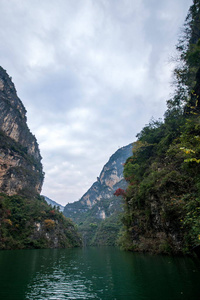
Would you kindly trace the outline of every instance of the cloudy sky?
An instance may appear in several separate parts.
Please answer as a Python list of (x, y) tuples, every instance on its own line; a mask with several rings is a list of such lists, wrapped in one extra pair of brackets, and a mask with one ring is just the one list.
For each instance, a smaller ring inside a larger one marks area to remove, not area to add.
[(166, 106), (166, 102), (173, 90), (171, 86), (171, 72), (173, 65), (170, 58), (175, 55), (175, 45), (183, 23), (192, 0), (8, 0), (0, 0), (0, 61), (2, 66), (12, 78), (19, 96), (27, 110), (28, 126), (36, 137), (40, 147), (45, 174), (45, 178), (42, 193), (62, 205), (78, 200), (87, 190), (96, 179), (103, 166), (117, 149), (134, 141), (136, 135), (152, 117), (156, 119), (163, 116)]

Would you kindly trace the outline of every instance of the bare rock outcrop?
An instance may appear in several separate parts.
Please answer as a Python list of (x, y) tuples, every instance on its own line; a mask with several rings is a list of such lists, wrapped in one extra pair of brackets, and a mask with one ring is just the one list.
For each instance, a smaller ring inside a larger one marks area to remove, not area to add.
[(42, 170), (41, 157), (38, 145), (36, 139), (30, 131), (27, 125), (26, 110), (20, 99), (19, 99), (14, 85), (11, 79), (3, 68), (0, 66), (0, 191), (5, 193), (8, 195), (12, 195), (20, 193), (40, 193), (43, 181), (44, 175)]
[[(123, 176), (123, 169), (126, 159), (132, 155), (132, 143), (119, 149), (111, 156), (109, 160), (104, 166), (97, 180), (81, 198), (80, 200), (73, 203), (67, 204), (64, 209), (64, 216), (71, 218), (75, 222), (79, 223), (82, 218), (85, 218), (85, 214), (89, 211), (93, 212), (96, 218), (104, 219), (111, 215), (115, 211), (114, 207), (118, 208), (116, 197), (115, 198), (115, 205), (110, 206), (110, 202), (113, 198), (114, 192), (119, 188), (126, 189), (127, 183)], [(105, 203), (109, 208), (105, 211)]]

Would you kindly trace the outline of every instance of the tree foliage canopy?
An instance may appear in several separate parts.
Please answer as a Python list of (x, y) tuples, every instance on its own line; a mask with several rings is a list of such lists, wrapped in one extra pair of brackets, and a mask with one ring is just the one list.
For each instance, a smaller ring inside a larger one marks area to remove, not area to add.
[(183, 29), (182, 35), (178, 41), (177, 48), (179, 54), (174, 72), (175, 80), (175, 90), (174, 97), (167, 102), (168, 108), (162, 121), (151, 120), (149, 124), (144, 127), (138, 135), (133, 147), (133, 154), (127, 161), (124, 168), (124, 177), (129, 183), (125, 198), (125, 211), (123, 217), (124, 229), (119, 240), (122, 247), (132, 250), (160, 252), (187, 253), (195, 246), (200, 245), (200, 170), (199, 166), (200, 160), (200, 104), (199, 100), (200, 94), (200, 0), (195, 0), (189, 10)]

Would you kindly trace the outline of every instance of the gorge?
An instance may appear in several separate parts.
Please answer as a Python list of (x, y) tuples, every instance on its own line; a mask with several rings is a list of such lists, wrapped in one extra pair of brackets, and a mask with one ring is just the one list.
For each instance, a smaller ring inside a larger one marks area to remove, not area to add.
[(97, 180), (81, 198), (81, 199), (73, 203), (70, 203), (66, 205), (63, 212), (65, 216), (72, 219), (77, 224), (85, 245), (116, 245), (118, 234), (121, 227), (120, 215), (123, 209), (123, 204), (122, 197), (118, 197), (114, 195), (115, 191), (118, 189), (126, 190), (127, 184), (124, 178), (123, 173), (124, 165), (128, 157), (130, 157), (132, 153), (132, 143), (119, 149), (111, 156), (109, 160), (104, 166)]
[[(8, 72), (0, 66), (0, 300), (200, 300), (199, 282), (200, 277), (200, 0), (157, 1), (153, 0), (85, 1), (58, 0), (25, 1), (0, 1), (1, 14), (0, 47), (1, 64)], [(183, 20), (187, 7), (192, 3), (180, 34), (172, 64), (166, 63), (178, 34), (177, 28)], [(169, 90), (169, 74), (173, 68), (173, 87)], [(22, 95), (23, 104), (17, 95)]]
[(32, 134), (27, 126), (26, 111), (20, 99), (18, 98), (15, 87), (11, 79), (4, 69), (0, 66), (0, 169), (0, 249), (15, 249), (38, 248), (60, 248), (77, 246), (81, 246), (81, 241), (72, 222), (64, 217), (58, 210), (53, 208), (47, 204), (45, 200), (39, 195), (44, 178), (40, 152), (36, 139)]

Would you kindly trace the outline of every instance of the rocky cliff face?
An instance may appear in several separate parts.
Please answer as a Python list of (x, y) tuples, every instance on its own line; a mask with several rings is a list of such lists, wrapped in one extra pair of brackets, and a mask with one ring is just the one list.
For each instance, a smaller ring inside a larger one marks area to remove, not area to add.
[(43, 197), (39, 196), (40, 195), (26, 197), (18, 195), (9, 196), (1, 193), (0, 196), (0, 249), (21, 249), (44, 248), (65, 248), (81, 246), (81, 239), (73, 223), (68, 219), (64, 217), (62, 213), (60, 213), (58, 209), (47, 204)]
[(76, 223), (78, 224), (79, 232), (81, 233), (84, 245), (115, 245), (121, 225), (120, 216), (120, 212), (122, 212), (122, 197), (114, 196), (114, 192), (119, 188), (126, 190), (127, 184), (123, 177), (123, 166), (128, 157), (130, 157), (132, 153), (132, 144), (121, 148), (114, 153), (105, 165), (96, 181), (80, 200), (69, 204), (64, 209), (64, 215), (72, 219)]
[(123, 177), (123, 166), (127, 158), (132, 155), (132, 144), (130, 144), (117, 150), (110, 158), (103, 168), (97, 180), (90, 188), (81, 198), (80, 200), (73, 203), (67, 204), (64, 209), (64, 215), (70, 218), (77, 223), (78, 223), (84, 219), (84, 214), (93, 209), (97, 218), (104, 219), (112, 214), (114, 208), (111, 202), (108, 209), (104, 209), (102, 203), (113, 199), (113, 195), (116, 189), (120, 188), (125, 189), (127, 184)]
[(22, 192), (28, 191), (32, 193), (40, 193), (43, 180), (43, 176), (40, 152), (38, 146), (36, 139), (32, 134), (29, 129), (26, 122), (26, 111), (20, 99), (18, 98), (15, 87), (10, 78), (4, 69), (0, 67), (0, 146), (0, 191), (9, 195), (13, 195)]
[(76, 229), (71, 221), (63, 216), (58, 209), (47, 204), (43, 197), (39, 196), (41, 189), (44, 175), (42, 169), (41, 158), (37, 142), (35, 138), (28, 128), (26, 121), (26, 111), (16, 92), (14, 85), (4, 69), (0, 67), (0, 249), (20, 249), (43, 248), (62, 248), (80, 246), (81, 241)]

